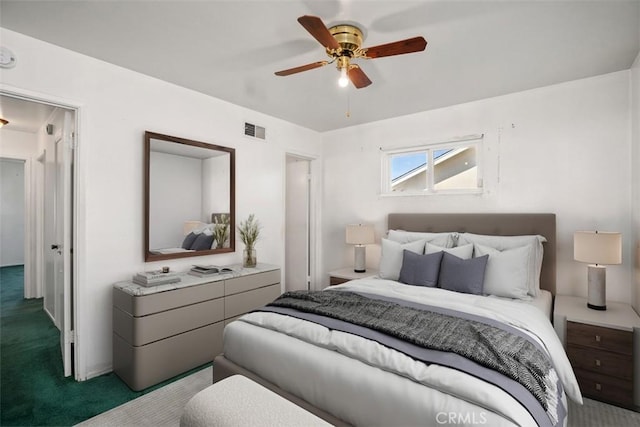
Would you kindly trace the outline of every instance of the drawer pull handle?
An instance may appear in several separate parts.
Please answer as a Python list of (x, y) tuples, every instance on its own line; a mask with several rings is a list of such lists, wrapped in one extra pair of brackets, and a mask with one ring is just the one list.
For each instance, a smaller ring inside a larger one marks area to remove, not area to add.
[(602, 387), (600, 383), (596, 383), (595, 385), (595, 389), (598, 391), (601, 391)]
[(598, 359), (595, 360), (595, 365), (598, 367), (602, 366), (601, 365), (601, 361)]
[(595, 341), (597, 342), (601, 342), (601, 336), (599, 335), (595, 335)]

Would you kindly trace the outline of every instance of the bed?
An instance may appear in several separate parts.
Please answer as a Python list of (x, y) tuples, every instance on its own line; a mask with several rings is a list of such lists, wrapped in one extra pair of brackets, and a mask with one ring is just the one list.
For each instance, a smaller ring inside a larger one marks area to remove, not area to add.
[[(506, 334), (523, 348), (514, 357), (533, 351), (547, 368), (538, 387), (520, 379), (521, 367), (515, 367), (510, 379), (500, 366), (511, 366), (512, 360), (497, 365), (500, 375), (486, 370), (485, 351), (454, 350), (425, 352), (413, 344), (387, 342), (358, 318), (355, 326), (345, 320), (355, 308), (328, 320), (314, 311), (302, 313), (297, 306), (316, 303), (293, 301), (285, 294), (280, 301), (282, 305), (247, 314), (224, 328), (224, 353), (214, 359), (214, 382), (234, 374), (245, 375), (335, 425), (436, 425), (440, 424), (510, 426), (567, 425), (567, 397), (581, 404), (582, 398), (570, 364), (550, 322), (555, 284), (555, 214), (483, 214), (389, 214), (388, 235), (383, 239), (380, 278), (354, 280), (313, 295), (313, 298), (350, 298), (357, 304), (389, 304), (406, 315), (426, 308), (447, 321), (446, 335), (462, 342), (468, 328), (485, 327), (497, 334)], [(425, 279), (407, 266), (433, 264), (434, 254), (440, 254), (440, 265), (448, 267), (439, 271), (444, 288), (412, 283), (415, 278)], [(454, 289), (463, 282), (475, 283), (472, 276), (459, 278), (460, 272), (475, 269), (484, 261), (482, 272), (492, 287), (492, 295), (476, 294), (468, 290)], [(505, 278), (521, 280), (520, 285), (501, 289), (496, 283)], [(470, 242), (475, 254), (461, 263)], [(525, 255), (519, 239), (533, 242)], [(406, 250), (425, 240), (421, 250)], [(398, 248), (402, 249), (401, 267), (397, 266)], [(513, 274), (510, 265), (524, 266)], [(376, 324), (383, 322), (381, 318), (369, 321)], [(505, 340), (495, 344), (504, 347)], [(416, 333), (424, 335), (426, 328)]]

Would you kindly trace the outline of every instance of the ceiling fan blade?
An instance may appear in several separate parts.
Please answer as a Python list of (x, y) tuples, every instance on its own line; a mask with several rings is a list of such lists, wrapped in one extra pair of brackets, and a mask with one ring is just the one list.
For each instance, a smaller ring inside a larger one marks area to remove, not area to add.
[(354, 64), (349, 67), (348, 73), (349, 78), (356, 88), (360, 89), (368, 86), (372, 83), (371, 81), (360, 67)]
[(362, 49), (365, 51), (364, 57), (372, 59), (375, 58), (404, 54), (422, 51), (426, 48), (427, 42), (423, 37), (420, 36), (409, 39), (371, 47)]
[(341, 48), (337, 41), (329, 31), (323, 22), (319, 17), (309, 15), (305, 15), (298, 18), (298, 22), (321, 44), (326, 48), (333, 49), (335, 50)]
[(321, 61), (297, 67), (276, 72), (275, 71), (275, 75), (280, 76), (286, 76), (297, 73), (317, 68), (321, 67), (328, 64), (328, 61)]

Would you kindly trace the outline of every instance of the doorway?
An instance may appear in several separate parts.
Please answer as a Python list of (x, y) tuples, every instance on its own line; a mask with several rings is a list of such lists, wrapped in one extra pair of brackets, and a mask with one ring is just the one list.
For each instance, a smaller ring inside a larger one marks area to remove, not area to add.
[(285, 291), (313, 289), (313, 259), (314, 251), (312, 225), (314, 219), (312, 205), (312, 160), (298, 155), (286, 154), (285, 223)]
[(75, 225), (74, 217), (75, 203), (73, 177), (75, 173), (75, 135), (77, 112), (74, 108), (18, 94), (2, 91), (0, 95), (2, 114), (10, 123), (0, 131), (2, 143), (1, 151), (3, 155), (24, 161), (24, 208), (23, 216), (24, 228), (23, 249), (24, 280), (24, 298), (42, 298), (43, 310), (60, 332), (60, 346), (65, 377), (72, 375), (77, 379), (79, 375), (72, 362), (77, 359), (73, 343), (73, 300), (74, 282), (73, 278), (74, 254), (73, 248)]

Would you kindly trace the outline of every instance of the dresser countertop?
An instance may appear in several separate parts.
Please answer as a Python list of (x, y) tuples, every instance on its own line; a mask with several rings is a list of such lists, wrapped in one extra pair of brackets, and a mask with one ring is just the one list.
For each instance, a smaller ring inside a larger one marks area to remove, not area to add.
[(178, 276), (181, 280), (179, 282), (154, 286), (145, 286), (137, 284), (130, 280), (114, 283), (114, 287), (134, 296), (143, 296), (187, 287), (200, 285), (213, 282), (226, 280), (280, 269), (278, 266), (262, 263), (258, 263), (256, 267), (250, 268), (243, 268), (240, 264), (218, 267), (225, 268), (230, 268), (234, 271), (210, 275), (212, 276), (200, 277), (188, 274), (189, 271), (179, 272)]

